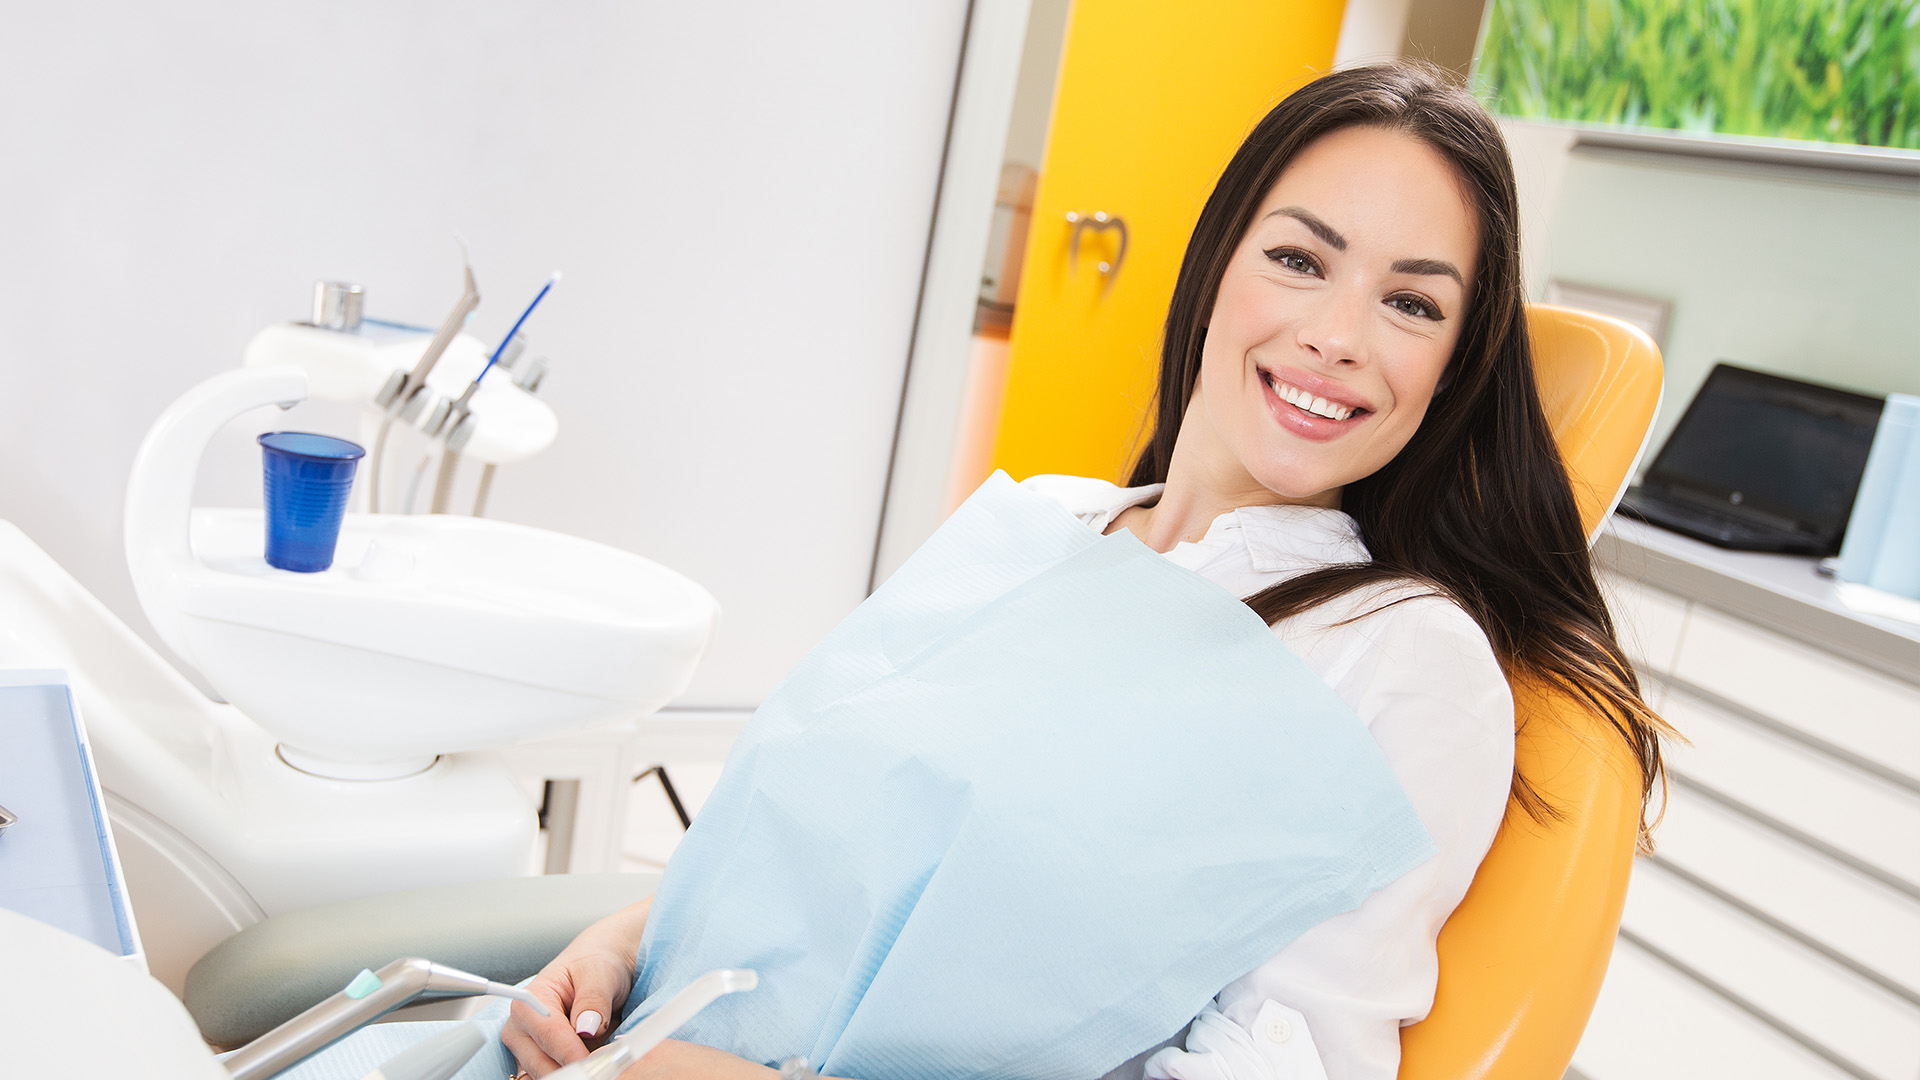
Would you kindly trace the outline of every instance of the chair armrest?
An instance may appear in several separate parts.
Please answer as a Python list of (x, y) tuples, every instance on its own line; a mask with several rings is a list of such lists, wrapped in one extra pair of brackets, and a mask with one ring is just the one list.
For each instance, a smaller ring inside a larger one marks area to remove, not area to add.
[(225, 1048), (244, 1044), (338, 991), (362, 968), (376, 968), (403, 956), (419, 956), (504, 983), (516, 983), (536, 973), (586, 926), (653, 893), (659, 876), (639, 873), (526, 877), (426, 888), (350, 900), (273, 916), (226, 939), (198, 961), (188, 973), (183, 991), (186, 1007), (208, 1042)]

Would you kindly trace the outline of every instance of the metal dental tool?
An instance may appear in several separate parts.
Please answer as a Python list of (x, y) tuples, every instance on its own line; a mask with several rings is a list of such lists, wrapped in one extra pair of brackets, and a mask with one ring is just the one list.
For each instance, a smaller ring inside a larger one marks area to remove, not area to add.
[(374, 972), (363, 970), (347, 987), (254, 1040), (222, 1061), (234, 1080), (265, 1080), (287, 1069), (350, 1033), (420, 996), (469, 996), (485, 994), (523, 1001), (543, 1016), (550, 1011), (527, 991), (419, 958), (402, 958)]
[(394, 372), (374, 400), (385, 411), (369, 459), (369, 510), (377, 513), (380, 509), (380, 482), (386, 442), (396, 416), (408, 410), (416, 412), (425, 404), (424, 392), (426, 379), (480, 302), (480, 294), (472, 271), (466, 246), (462, 240), (463, 270), (463, 291), (459, 300), (428, 345), (411, 372)]
[(482, 380), (506, 351), (528, 318), (563, 275), (556, 270), (522, 313), (488, 359), (487, 363), (437, 421), (429, 424), (428, 434), (446, 433), (445, 446), (435, 484), (429, 512), (438, 514), (447, 512), (452, 493), (452, 481), (461, 450), (471, 436), (470, 403), (481, 384)]
[(630, 1031), (595, 1051), (585, 1059), (549, 1074), (550, 1080), (612, 1080), (665, 1040), (712, 1002), (725, 995), (755, 989), (758, 981), (756, 971), (741, 969), (720, 969), (700, 976)]

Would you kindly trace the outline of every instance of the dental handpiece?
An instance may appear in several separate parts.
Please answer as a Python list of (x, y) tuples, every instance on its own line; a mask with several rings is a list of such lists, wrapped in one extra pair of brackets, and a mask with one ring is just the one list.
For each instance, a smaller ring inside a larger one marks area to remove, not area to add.
[(480, 301), (480, 295), (470, 264), (463, 261), (463, 292), (455, 306), (429, 343), (411, 372), (407, 373), (397, 386), (390, 380), (387, 388), (383, 388), (378, 402), (391, 410), (404, 407), (411, 397), (424, 386), (427, 378)]
[(386, 445), (395, 417), (411, 409), (414, 415), (425, 405), (425, 381), (480, 301), (480, 295), (463, 242), (463, 293), (424, 351), (411, 372), (394, 371), (373, 401), (384, 411), (368, 462), (368, 494), (370, 511), (379, 513), (381, 503), (381, 483)]
[(274, 1028), (227, 1057), (222, 1062), (234, 1080), (264, 1080), (287, 1069), (357, 1029), (423, 995), (452, 996), (492, 995), (525, 1002), (543, 1016), (550, 1011), (527, 991), (419, 958), (402, 958), (374, 971), (362, 971), (346, 988)]
[(757, 985), (757, 972), (743, 969), (720, 969), (700, 976), (627, 1033), (616, 1038), (581, 1061), (549, 1074), (549, 1080), (612, 1080), (669, 1037), (715, 1000), (725, 995), (754, 989)]

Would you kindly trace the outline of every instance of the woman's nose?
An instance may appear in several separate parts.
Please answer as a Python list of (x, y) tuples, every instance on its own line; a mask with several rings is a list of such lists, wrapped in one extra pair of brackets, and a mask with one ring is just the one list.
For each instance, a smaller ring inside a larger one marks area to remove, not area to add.
[(1298, 331), (1300, 344), (1318, 355), (1319, 359), (1329, 366), (1364, 362), (1365, 319), (1369, 313), (1370, 301), (1361, 289), (1327, 289), (1319, 295), (1320, 303), (1314, 305)]

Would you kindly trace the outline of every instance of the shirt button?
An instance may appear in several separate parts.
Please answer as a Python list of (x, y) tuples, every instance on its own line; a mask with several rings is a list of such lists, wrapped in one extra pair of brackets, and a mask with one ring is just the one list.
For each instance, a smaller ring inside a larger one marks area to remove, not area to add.
[(1269, 1041), (1275, 1044), (1283, 1044), (1290, 1039), (1292, 1032), (1290, 1023), (1284, 1017), (1274, 1017), (1268, 1024), (1266, 1033)]

